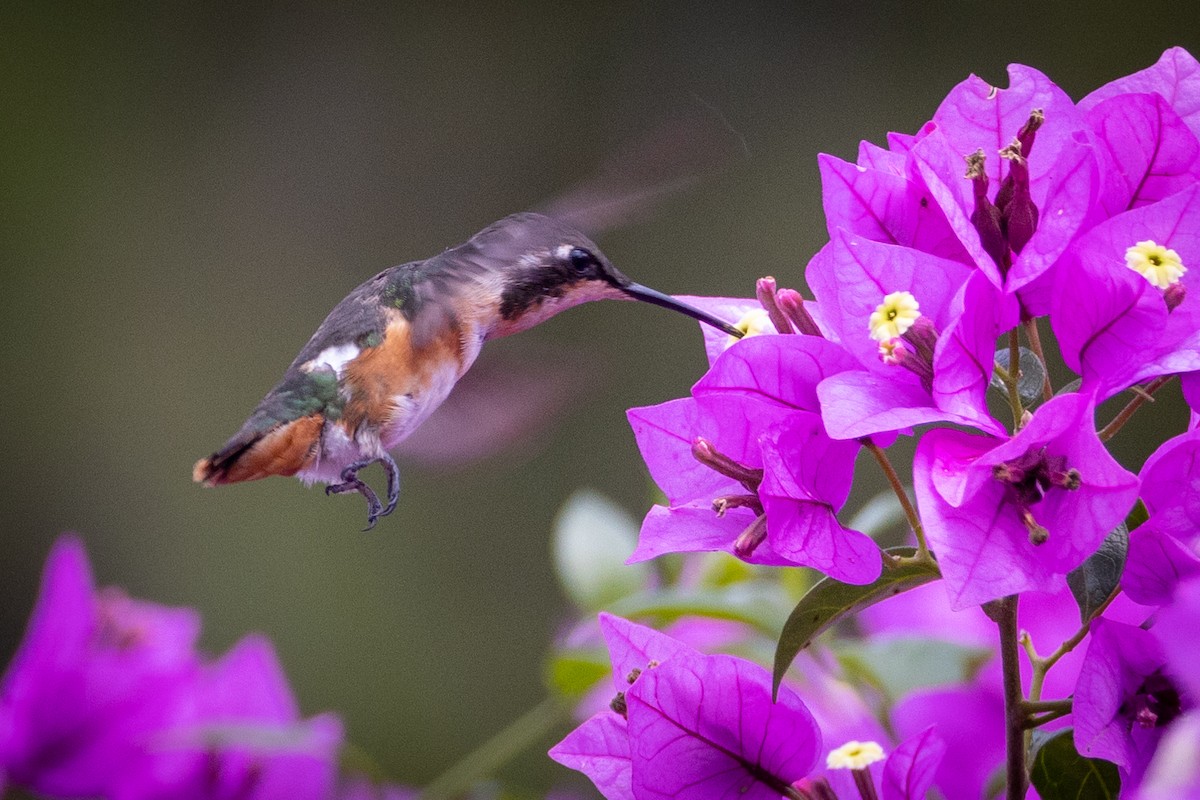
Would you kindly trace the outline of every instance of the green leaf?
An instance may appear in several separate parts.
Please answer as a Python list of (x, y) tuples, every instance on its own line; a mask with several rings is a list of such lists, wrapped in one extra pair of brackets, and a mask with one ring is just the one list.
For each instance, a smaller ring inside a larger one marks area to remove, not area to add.
[(1149, 519), (1149, 513), (1147, 508), (1142, 500), (1138, 499), (1133, 508), (1127, 516), (1125, 523), (1127, 529), (1131, 532), (1139, 527)]
[(777, 691), (784, 674), (798, 653), (810, 644), (814, 638), (841, 619), (862, 609), (939, 578), (940, 574), (935, 564), (915, 559), (915, 549), (911, 547), (897, 547), (885, 551), (888, 555), (903, 559), (900, 564), (891, 567), (886, 564), (880, 578), (872, 584), (862, 585), (845, 584), (826, 577), (817, 582), (801, 599), (792, 611), (782, 629), (775, 653), (774, 664), (773, 691)]
[[(1045, 373), (1040, 360), (1034, 353), (1025, 347), (1020, 347), (1018, 364), (1021, 373), (1018, 379), (1018, 393), (1024, 407), (1030, 407), (1041, 399)], [(1010, 351), (1006, 348), (995, 351), (994, 360), (1001, 367), (1008, 371)], [(993, 374), (990, 385), (1007, 395), (1007, 386), (998, 374)]]
[(916, 689), (969, 682), (983, 665), (993, 657), (993, 651), (987, 648), (974, 648), (950, 642), (916, 637), (881, 640), (839, 641), (831, 648), (847, 675), (860, 680), (883, 694), (890, 702)]
[(1078, 392), (1082, 385), (1082, 378), (1076, 378), (1058, 389), (1055, 394), (1055, 396), (1059, 396)]
[(1042, 800), (1117, 800), (1120, 788), (1120, 776), (1115, 764), (1103, 760), (1085, 758), (1076, 751), (1073, 740), (1073, 730), (1068, 728), (1054, 733), (1037, 748), (1033, 755), (1030, 779)]
[(608, 675), (611, 669), (610, 662), (606, 651), (601, 648), (589, 648), (585, 649), (569, 649), (555, 652), (546, 667), (546, 682), (550, 690), (558, 696), (570, 699), (577, 699), (582, 696), (598, 682)]
[(1126, 524), (1122, 523), (1107, 535), (1100, 548), (1078, 567), (1067, 574), (1067, 582), (1080, 609), (1081, 621), (1085, 623), (1089, 621), (1117, 588), (1124, 568), (1129, 541), (1129, 530)]
[(787, 603), (781, 596), (777, 584), (757, 581), (745, 581), (725, 586), (693, 589), (673, 587), (658, 589), (623, 598), (609, 607), (610, 613), (627, 618), (640, 618), (653, 617), (662, 625), (686, 616), (698, 616), (744, 622), (771, 636), (781, 626), (788, 612)]
[(562, 507), (556, 520), (552, 543), (553, 557), (558, 578), (566, 594), (582, 609), (596, 611), (621, 598), (639, 590), (650, 582), (651, 565), (643, 564), (626, 565), (625, 560), (636, 547), (638, 524), (627, 512), (599, 493), (586, 489), (575, 492)]

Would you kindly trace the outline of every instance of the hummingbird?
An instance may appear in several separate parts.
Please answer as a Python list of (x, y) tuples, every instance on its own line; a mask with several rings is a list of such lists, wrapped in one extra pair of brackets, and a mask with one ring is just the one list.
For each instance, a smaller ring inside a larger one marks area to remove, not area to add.
[[(275, 475), (298, 477), (307, 484), (324, 482), (327, 495), (357, 492), (367, 500), (368, 530), (396, 509), (400, 488), (399, 470), (390, 452), (428, 418), (472, 365), (485, 341), (524, 331), (562, 311), (585, 302), (604, 299), (637, 300), (677, 311), (739, 338), (743, 333), (737, 327), (672, 297), (634, 282), (617, 270), (586, 235), (557, 217), (527, 211), (502, 218), (462, 243), (428, 259), (390, 267), (358, 286), (335, 306), (274, 387), (225, 446), (195, 464), (192, 479), (207, 486), (254, 480)], [(379, 462), (387, 477), (386, 504), (359, 475), (361, 469)]]

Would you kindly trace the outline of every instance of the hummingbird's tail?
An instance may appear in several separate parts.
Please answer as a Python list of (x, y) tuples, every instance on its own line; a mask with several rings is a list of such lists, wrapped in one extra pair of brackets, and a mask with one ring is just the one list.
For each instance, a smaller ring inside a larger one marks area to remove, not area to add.
[(316, 452), (324, 422), (323, 414), (314, 414), (264, 429), (248, 424), (218, 451), (196, 462), (193, 469), (193, 480), (208, 486), (254, 480), (276, 475), (293, 476), (311, 462)]

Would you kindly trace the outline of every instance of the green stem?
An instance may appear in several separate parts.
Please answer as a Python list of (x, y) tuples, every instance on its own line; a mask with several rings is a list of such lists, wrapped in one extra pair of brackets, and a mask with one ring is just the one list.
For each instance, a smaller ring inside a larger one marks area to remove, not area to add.
[(1153, 402), (1153, 394), (1170, 380), (1172, 375), (1158, 377), (1149, 382), (1141, 392), (1137, 393), (1133, 399), (1123, 408), (1111, 422), (1097, 433), (1101, 441), (1108, 441), (1121, 429), (1141, 406), (1147, 402)]
[(544, 739), (550, 732), (568, 719), (570, 709), (558, 699), (552, 697), (544, 700), (511, 723), (457, 762), (424, 788), (418, 800), (448, 800), (466, 793), (481, 779), (490, 775), (513, 758)]
[(1020, 705), (1022, 711), (1028, 715), (1044, 712), (1055, 711), (1064, 711), (1068, 712), (1071, 710), (1073, 703), (1071, 699), (1060, 699), (1062, 700), (1043, 701), (1025, 700)]
[(885, 474), (913, 530), (917, 540), (918, 546), (917, 558), (931, 561), (923, 527), (916, 509), (909, 498), (906, 491), (885, 452), (869, 438), (864, 438), (862, 442), (875, 458)]
[(1031, 317), (1022, 321), (1031, 350), (1040, 361), (1044, 376), (1042, 388), (1044, 401), (1049, 401), (1053, 396), (1053, 391), (1046, 359), (1040, 339), (1040, 335), (1036, 319)]
[(1005, 711), (1007, 798), (1011, 800), (1022, 800), (1027, 792), (1025, 761), (1026, 760), (1025, 729), (1026, 714), (1022, 708), (1023, 699), (1019, 664), (1018, 597), (1014, 595), (992, 602), (989, 614), (998, 625), (1003, 679)]
[(1027, 717), (1024, 723), (1024, 727), (1030, 732), (1035, 728), (1043, 725), (1067, 715), (1071, 713), (1072, 708), (1066, 708), (1044, 713), (1039, 716), (1035, 716)]
[(1022, 426), (1023, 408), (1019, 392), (1020, 363), (1019, 359), (1020, 355), (1019, 334), (1016, 328), (1009, 333), (1009, 368), (1006, 383), (1008, 390), (1009, 400), (1014, 422), (1014, 432), (1019, 431)]
[(1090, 630), (1090, 622), (1100, 616), (1116, 598), (1121, 591), (1118, 586), (1114, 591), (1081, 626), (1073, 635), (1062, 643), (1055, 651), (1045, 658), (1035, 657), (1031, 658), (1032, 673), (1030, 701), (1040, 701), (1040, 692), (1046, 673), (1062, 658), (1069, 653), (1082, 642)]

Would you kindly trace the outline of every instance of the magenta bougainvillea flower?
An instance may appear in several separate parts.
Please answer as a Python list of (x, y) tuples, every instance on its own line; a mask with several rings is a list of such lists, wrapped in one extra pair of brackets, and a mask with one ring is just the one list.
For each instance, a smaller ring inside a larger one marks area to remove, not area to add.
[[(994, 290), (981, 276), (971, 276), (938, 316), (945, 322), (942, 328), (937, 317), (926, 316), (927, 302), (914, 293), (903, 289), (884, 295), (875, 292), (876, 304), (871, 310), (862, 302), (854, 314), (841, 317), (843, 337), (854, 336), (873, 347), (873, 355), (862, 354), (861, 365), (874, 367), (835, 374), (817, 386), (823, 419), (831, 437), (854, 438), (886, 432), (903, 431), (917, 425), (935, 422), (955, 422), (999, 435), (1004, 428), (988, 414), (985, 396), (992, 369), (996, 336), (1017, 322), (1017, 303)], [(912, 322), (893, 338), (884, 333), (872, 334), (872, 315), (908, 317)], [(863, 285), (856, 274), (846, 279), (835, 273), (834, 285)], [(859, 243), (857, 249), (869, 251), (883, 246)], [(896, 284), (884, 281), (874, 284), (886, 289)], [(890, 254), (913, 253), (895, 247)]]
[(203, 665), (201, 677), (171, 709), (170, 719), (155, 733), (119, 777), (117, 797), (130, 800), (167, 800), (178, 797), (241, 797), (258, 800), (281, 798), (327, 798), (333, 790), (339, 750), (342, 742), (342, 726), (336, 716), (324, 714), (303, 722), (271, 643), (260, 637), (248, 636), (217, 661)]
[(1146, 460), (1141, 473), (1141, 495), (1151, 515), (1150, 520), (1160, 530), (1188, 544), (1200, 545), (1200, 431), (1195, 430), (1167, 440)]
[(1017, 436), (1007, 440), (942, 429), (928, 432), (919, 444), (914, 463), (915, 491), (929, 540), (938, 558), (955, 609), (1028, 590), (1050, 591), (1101, 544), (1106, 534), (1122, 521), (1137, 497), (1138, 481), (1109, 455), (1095, 434), (1091, 401), (1083, 395), (1062, 395), (1041, 406)]
[(1194, 704), (1200, 704), (1200, 672), (1196, 668), (1200, 661), (1200, 639), (1196, 636), (1200, 628), (1200, 578), (1193, 577), (1179, 585), (1171, 603), (1158, 612), (1152, 631), (1163, 650), (1169, 672), (1177, 684), (1183, 688)]
[(898, 702), (893, 710), (892, 715), (898, 736), (911, 740), (932, 727), (946, 747), (945, 756), (935, 768), (934, 786), (949, 800), (963, 800), (981, 797), (991, 776), (1004, 759), (1004, 703), (1000, 686), (996, 681), (982, 678), (966, 686), (930, 688), (913, 692)]
[(1149, 606), (1160, 606), (1168, 604), (1173, 597), (1179, 583), (1200, 574), (1200, 557), (1187, 545), (1161, 530), (1156, 520), (1149, 520), (1131, 532), (1125, 566), (1121, 576), (1120, 586), (1127, 597), (1138, 603)]
[[(914, 136), (889, 134), (889, 151), (864, 143), (855, 166), (824, 155), (821, 160), (825, 206), (831, 239), (839, 228), (877, 242), (898, 245), (953, 260), (983, 272), (995, 287), (1009, 292), (1028, 287), (1053, 267), (1076, 233), (1089, 222), (1098, 192), (1098, 170), (1083, 115), (1057, 86), (1036, 70), (1015, 64), (1009, 68), (1009, 88), (994, 87), (974, 75), (951, 90), (929, 123)], [(1024, 299), (1027, 312), (1044, 313), (1028, 291)], [(964, 161), (970, 156), (974, 175), (964, 179)]]
[(0, 695), (0, 765), (11, 783), (52, 795), (100, 796), (107, 793), (153, 732), (160, 730), (169, 718), (174, 702), (193, 686), (200, 666), (193, 649), (200, 624), (195, 612), (140, 603), (115, 590), (96, 592), (82, 544), (75, 537), (63, 537), (55, 544), (45, 569), (41, 591), (24, 641), (6, 673)]
[(66, 535), (53, 546), (28, 632), (0, 687), (0, 771), (10, 784), (51, 796), (98, 796), (137, 800), (184, 797), (324, 798), (332, 788), (342, 726), (328, 715), (302, 723), (269, 643), (249, 637), (218, 662), (210, 662), (194, 649), (200, 621), (194, 610), (164, 607), (132, 599), (115, 589), (95, 590), (82, 543)]
[(1087, 95), (1078, 105), (1082, 110), (1089, 111), (1102, 102), (1114, 96), (1132, 93), (1143, 93), (1156, 94), (1164, 98), (1172, 108), (1196, 135), (1200, 137), (1200, 65), (1190, 53), (1178, 46), (1165, 51), (1159, 61), (1151, 67), (1113, 81)]
[[(712, 297), (702, 296), (678, 296), (679, 300), (707, 312), (718, 318), (732, 321), (749, 336), (762, 335), (774, 335), (775, 331), (765, 311), (757, 299), (751, 298)], [(701, 324), (699, 328), (702, 334), (706, 354), (710, 367), (721, 354), (737, 341), (731, 336), (710, 326)]]
[(931, 726), (901, 743), (887, 757), (882, 776), (882, 800), (914, 800), (927, 797), (947, 750), (946, 743), (937, 733), (935, 728)]
[(816, 766), (822, 735), (804, 703), (787, 687), (781, 687), (777, 701), (772, 703), (770, 674), (760, 666), (726, 655), (703, 655), (658, 632), (610, 615), (601, 615), (601, 625), (612, 659), (616, 695), (611, 709), (593, 716), (550, 751), (551, 758), (588, 775), (607, 799), (702, 798), (729, 796), (775, 800)]
[(819, 415), (816, 386), (829, 375), (855, 367), (852, 357), (834, 343), (816, 336), (753, 336), (727, 349), (694, 388), (692, 397), (627, 412), (649, 471), (669, 498), (670, 508), (655, 507), (648, 513), (633, 560), (643, 560), (666, 552), (724, 550), (754, 563), (812, 566), (842, 581), (867, 584), (878, 576), (882, 565), (878, 547), (865, 535), (842, 527), (835, 516), (848, 497), (858, 443), (833, 440), (826, 434)]
[(1178, 719), (1160, 742), (1154, 758), (1147, 770), (1144, 781), (1133, 791), (1122, 795), (1137, 800), (1178, 800), (1182, 798), (1200, 797), (1200, 760), (1194, 756), (1200, 749), (1200, 712), (1193, 711)]
[[(973, 76), (952, 89), (933, 117), (933, 128), (911, 148), (912, 164), (975, 265), (995, 287), (1011, 292), (1027, 287), (1049, 270), (1089, 218), (1096, 200), (1098, 179), (1096, 163), (1085, 134), (1083, 117), (1063, 91), (1037, 70), (1015, 64), (1009, 67), (1009, 87), (1001, 89)], [(963, 158), (972, 156), (967, 180), (963, 179)]]
[(1163, 96), (1156, 93), (1130, 93), (1115, 95), (1089, 106), (1086, 119), (1102, 162), (1104, 179), (1101, 200), (1104, 215), (1110, 217), (1166, 198), (1196, 183), (1200, 178), (1200, 141)]
[(1083, 391), (1096, 392), (1101, 399), (1145, 378), (1200, 369), (1200, 302), (1186, 294), (1200, 292), (1200, 270), (1187, 271), (1187, 263), (1200, 263), (1200, 183), (1164, 199), (1120, 214), (1093, 228), (1072, 247), (1063, 270), (1059, 270), (1050, 319), (1067, 364), (1084, 378)]
[(1155, 636), (1139, 627), (1103, 619), (1092, 622), (1091, 639), (1074, 693), (1075, 744), (1081, 755), (1111, 760), (1135, 783), (1139, 781), (1165, 729), (1191, 705), (1166, 670), (1166, 658)]

